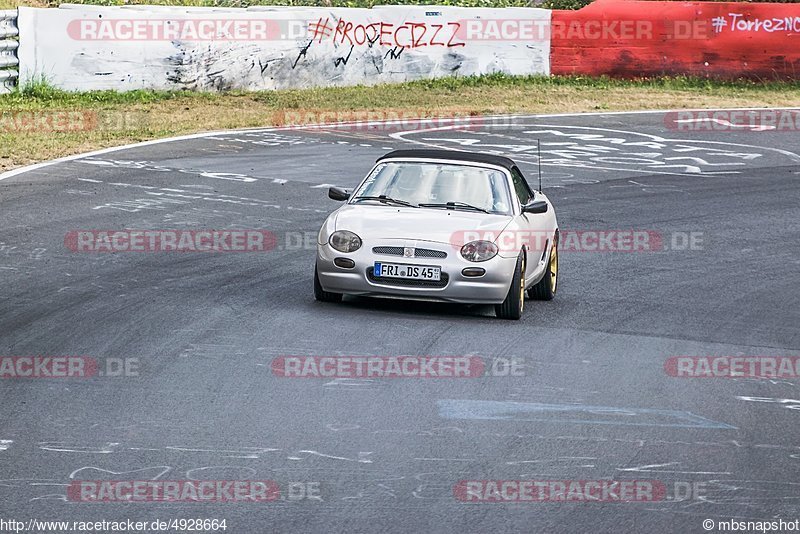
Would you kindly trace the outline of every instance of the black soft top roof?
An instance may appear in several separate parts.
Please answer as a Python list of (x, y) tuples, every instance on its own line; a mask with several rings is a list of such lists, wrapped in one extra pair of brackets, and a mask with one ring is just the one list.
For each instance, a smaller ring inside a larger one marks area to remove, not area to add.
[(395, 158), (409, 158), (442, 159), (469, 162), (489, 164), (502, 167), (509, 170), (517, 166), (514, 161), (507, 157), (489, 154), (451, 150), (423, 149), (406, 149), (404, 150), (396, 150), (388, 153), (375, 160), (379, 162), (386, 159)]

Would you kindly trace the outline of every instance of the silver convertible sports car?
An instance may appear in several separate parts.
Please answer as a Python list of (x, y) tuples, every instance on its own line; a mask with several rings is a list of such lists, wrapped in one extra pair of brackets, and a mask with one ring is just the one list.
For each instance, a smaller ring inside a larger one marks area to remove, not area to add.
[(314, 296), (321, 301), (340, 301), (343, 294), (447, 302), (494, 305), (498, 318), (519, 319), (523, 311), (526, 291), (531, 299), (550, 300), (555, 296), (558, 278), (558, 226), (553, 207), (542, 191), (533, 191), (513, 160), (496, 155), (440, 150), (398, 150), (381, 157), (363, 181), (352, 191), (331, 186), (328, 197), (346, 203), (328, 216), (319, 233), (314, 278)]

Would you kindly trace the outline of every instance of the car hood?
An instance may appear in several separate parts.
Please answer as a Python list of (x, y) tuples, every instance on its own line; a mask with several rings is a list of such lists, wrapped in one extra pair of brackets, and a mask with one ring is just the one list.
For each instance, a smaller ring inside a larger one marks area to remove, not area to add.
[(497, 236), (512, 220), (511, 216), (456, 210), (421, 208), (411, 208), (391, 206), (345, 205), (335, 213), (335, 229), (355, 232), (366, 242), (374, 243), (378, 241), (393, 240), (427, 241), (461, 246), (465, 240), (475, 240), (477, 233)]

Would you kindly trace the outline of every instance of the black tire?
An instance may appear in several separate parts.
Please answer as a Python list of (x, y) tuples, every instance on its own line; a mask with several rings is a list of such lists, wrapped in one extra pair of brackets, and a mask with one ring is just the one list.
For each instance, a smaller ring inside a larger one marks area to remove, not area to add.
[(507, 296), (502, 304), (495, 305), (495, 310), (497, 318), (512, 320), (520, 320), (524, 309), (524, 298), (525, 262), (524, 255), (521, 253), (516, 262), (516, 267)]
[(316, 265), (315, 264), (314, 273), (314, 296), (317, 301), (326, 302), (340, 302), (342, 299), (342, 294), (338, 293), (324, 291), (320, 283), (319, 279)]
[(558, 286), (558, 238), (556, 237), (547, 262), (547, 268), (544, 275), (540, 281), (528, 290), (528, 295), (531, 299), (548, 301), (554, 299)]

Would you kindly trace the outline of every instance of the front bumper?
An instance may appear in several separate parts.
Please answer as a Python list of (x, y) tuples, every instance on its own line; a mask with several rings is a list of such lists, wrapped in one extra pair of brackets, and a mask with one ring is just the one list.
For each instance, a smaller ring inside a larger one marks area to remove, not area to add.
[[(358, 251), (346, 254), (338, 252), (328, 244), (318, 245), (316, 262), (320, 284), (325, 291), (353, 295), (460, 303), (499, 304), (506, 298), (516, 266), (516, 258), (495, 257), (488, 261), (476, 263), (467, 261), (462, 258), (458, 249), (446, 244), (426, 242), (397, 240), (385, 240), (379, 244), (365, 243)], [(442, 282), (438, 284), (427, 282), (394, 281), (374, 278), (371, 274), (375, 261), (441, 267)], [(373, 252), (374, 247), (422, 248), (448, 254), (446, 258), (408, 257)], [(485, 269), (486, 273), (479, 277), (467, 277), (462, 274), (462, 270), (469, 267), (479, 267)], [(334, 263), (334, 258), (346, 258), (356, 262), (353, 268), (338, 267)]]

